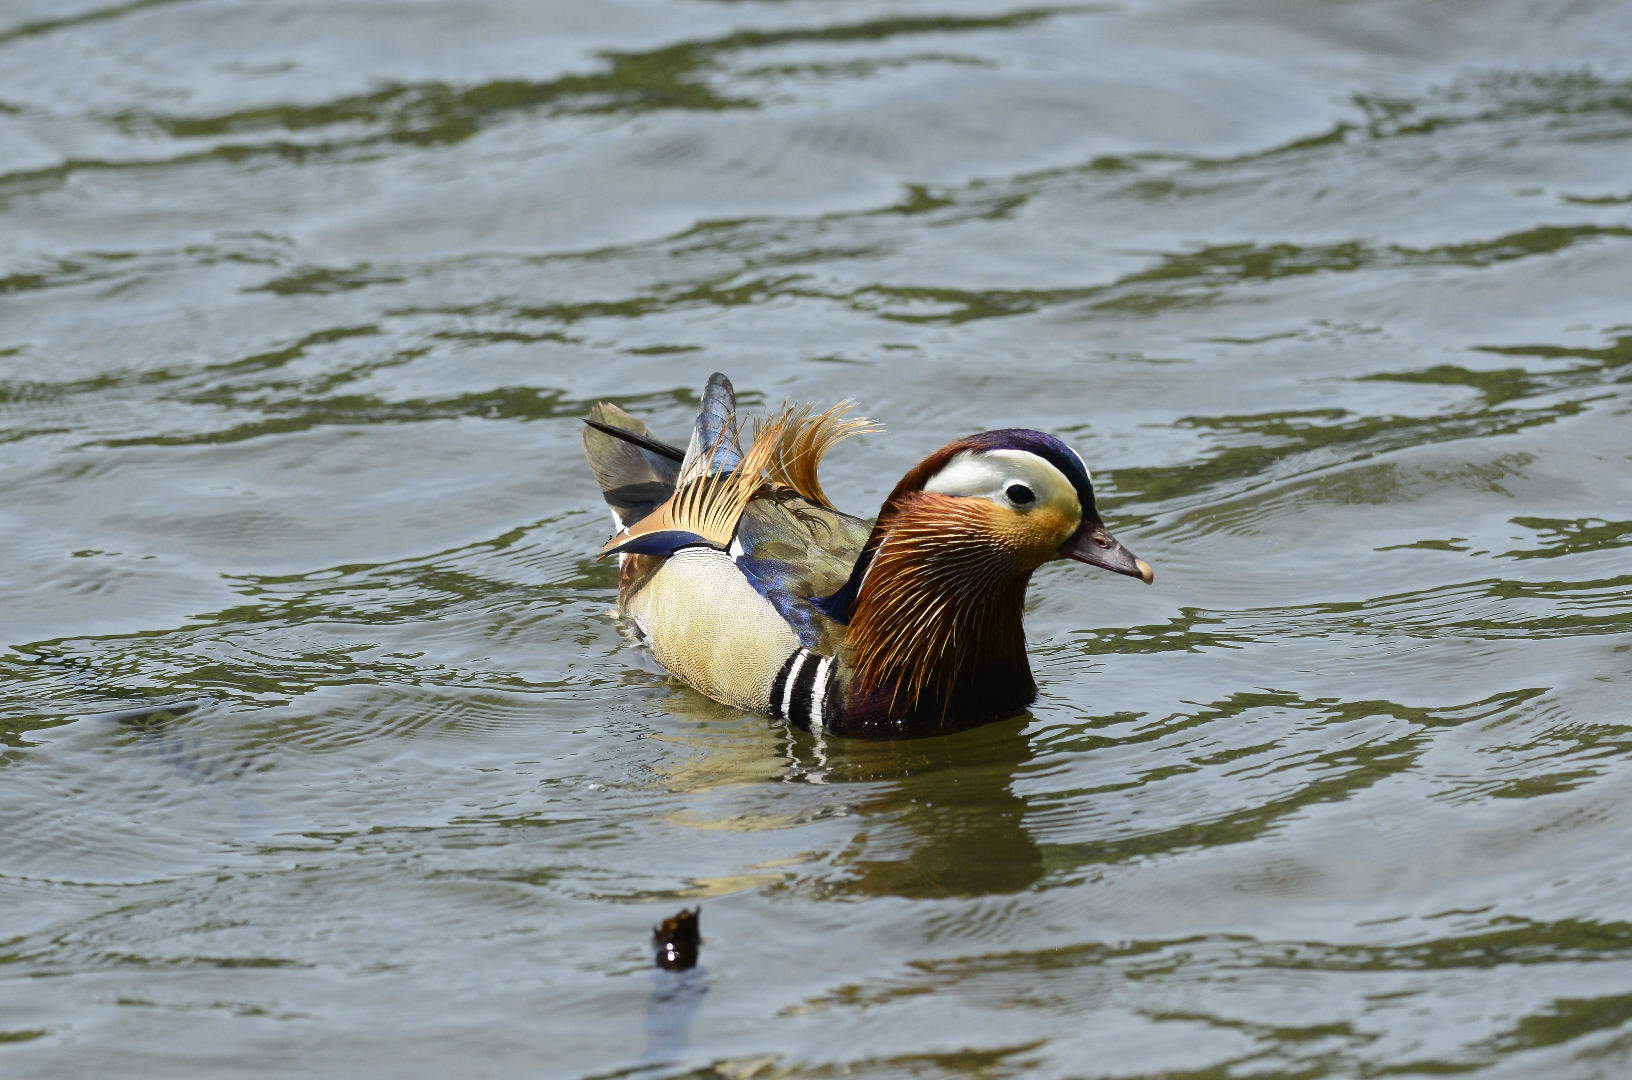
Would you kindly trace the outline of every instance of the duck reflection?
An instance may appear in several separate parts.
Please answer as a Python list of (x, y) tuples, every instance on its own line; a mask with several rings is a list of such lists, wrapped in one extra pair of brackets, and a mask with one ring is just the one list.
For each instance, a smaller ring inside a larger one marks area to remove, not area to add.
[(842, 893), (916, 898), (965, 897), (1016, 892), (1037, 883), (1045, 872), (1043, 856), (1024, 824), (1026, 802), (1013, 790), (1017, 771), (1035, 756), (1024, 729), (1031, 718), (1021, 717), (949, 736), (890, 742), (834, 741), (822, 747), (806, 738), (792, 747), (794, 755), (825, 755), (828, 783), (864, 783), (874, 789), (855, 808), (864, 824), (840, 859), (855, 875), (838, 887)]
[[(860, 826), (835, 860), (849, 875), (823, 885), (828, 894), (927, 898), (1012, 893), (1032, 886), (1045, 875), (1043, 856), (1025, 825), (1026, 802), (1014, 791), (1017, 773), (1035, 754), (1025, 729), (1031, 718), (1021, 717), (946, 736), (880, 742), (816, 737), (720, 706), (688, 690), (665, 699), (665, 710), (701, 723), (654, 737), (686, 747), (691, 753), (658, 768), (671, 789), (699, 794), (767, 783), (801, 782), (853, 790), (856, 797), (844, 800), (846, 816)], [(701, 810), (680, 812), (672, 820), (702, 828), (751, 831), (794, 827), (808, 818), (782, 799), (734, 801), (728, 820)]]

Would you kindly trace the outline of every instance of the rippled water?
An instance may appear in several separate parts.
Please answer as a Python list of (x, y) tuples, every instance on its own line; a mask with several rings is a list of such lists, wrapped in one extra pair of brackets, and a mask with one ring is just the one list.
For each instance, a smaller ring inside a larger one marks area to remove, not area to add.
[[(0, 671), (0, 1070), (13, 1077), (828, 1077), (1623, 1076), (1632, 1071), (1632, 469), (1632, 3), (1585, 0), (1258, 0), (1010, 6), (988, 0), (139, 0), (0, 3)], [(826, 745), (722, 708), (650, 670), (609, 619), (615, 572), (591, 559), (609, 526), (578, 446), (579, 416), (606, 398), (680, 439), (709, 371), (731, 373), (747, 406), (854, 398), (889, 431), (837, 449), (822, 480), (842, 507), (868, 514), (912, 462), (963, 432), (1019, 424), (1058, 432), (1095, 468), (1110, 525), (1158, 570), (1155, 588), (1058, 563), (1037, 575), (1027, 623), (1042, 696), (1032, 716), (940, 740)], [(704, 967), (680, 987), (651, 970), (650, 926), (700, 902)], [(199, 710), (134, 722), (108, 713), (203, 698)]]

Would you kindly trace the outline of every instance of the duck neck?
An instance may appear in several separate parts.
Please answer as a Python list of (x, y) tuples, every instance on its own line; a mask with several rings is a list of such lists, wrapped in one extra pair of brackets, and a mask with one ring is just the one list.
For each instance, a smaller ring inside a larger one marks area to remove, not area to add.
[(1022, 619), (1025, 592), (1035, 564), (995, 536), (978, 502), (916, 491), (901, 498), (877, 527), (872, 559), (856, 600), (841, 662), (850, 674), (845, 711), (852, 723), (894, 730), (905, 728), (954, 730), (1022, 713), (1035, 698), (1036, 689), (1026, 656)]

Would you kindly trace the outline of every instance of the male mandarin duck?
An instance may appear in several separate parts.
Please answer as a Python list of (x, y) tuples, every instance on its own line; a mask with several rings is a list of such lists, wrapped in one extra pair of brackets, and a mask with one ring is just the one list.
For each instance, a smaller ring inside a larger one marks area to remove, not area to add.
[(586, 453), (619, 529), (600, 552), (620, 558), (618, 612), (665, 669), (712, 699), (737, 708), (763, 713), (818, 733), (882, 739), (947, 733), (1022, 714), (1037, 697), (1021, 629), (1025, 589), (1034, 570), (1053, 559), (1073, 559), (1150, 582), (1154, 572), (1110, 535), (1097, 513), (1089, 472), (1077, 452), (1052, 435), (1024, 428), (986, 431), (954, 441), (929, 455), (902, 478), (871, 523), (835, 510), (817, 482), (817, 463), (833, 444), (858, 432), (877, 430), (870, 420), (842, 418), (843, 405), (818, 413), (811, 406), (784, 410), (758, 425), (746, 451), (741, 446), (731, 383), (719, 373), (710, 378), (687, 450), (653, 439), (644, 423), (608, 402), (595, 405), (583, 434)]

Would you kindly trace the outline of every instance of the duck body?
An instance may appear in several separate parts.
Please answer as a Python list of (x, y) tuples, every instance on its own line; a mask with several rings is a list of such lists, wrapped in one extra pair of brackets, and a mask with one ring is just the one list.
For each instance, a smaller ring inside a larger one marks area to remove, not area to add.
[(710, 379), (690, 445), (683, 451), (653, 438), (641, 422), (607, 403), (595, 406), (584, 434), (585, 450), (619, 529), (602, 551), (620, 559), (618, 613), (666, 670), (715, 700), (820, 733), (879, 739), (948, 733), (1025, 713), (1038, 693), (1026, 656), (1021, 613), (1031, 573), (1046, 561), (1070, 557), (1150, 581), (1151, 571), (1106, 533), (1093, 506), (1091, 480), (1078, 455), (1052, 436), (1024, 429), (983, 432), (942, 447), (901, 479), (873, 523), (834, 509), (816, 481), (816, 464), (832, 444), (873, 425), (806, 408), (784, 411), (760, 427), (746, 452), (738, 436), (731, 383), (718, 373)]

